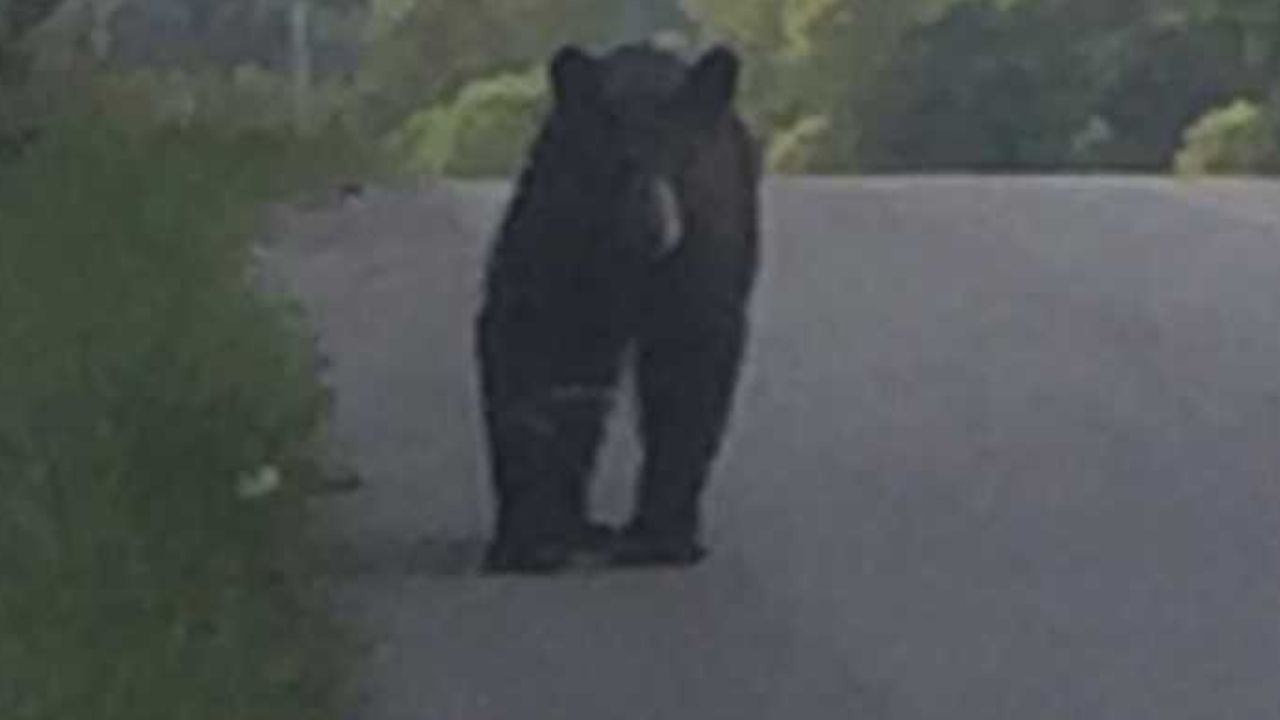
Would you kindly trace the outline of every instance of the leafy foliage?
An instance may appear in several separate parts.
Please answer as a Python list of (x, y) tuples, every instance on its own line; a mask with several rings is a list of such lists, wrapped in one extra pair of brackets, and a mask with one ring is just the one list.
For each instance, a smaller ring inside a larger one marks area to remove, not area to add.
[[(556, 46), (570, 41), (594, 47), (665, 33), (691, 38), (694, 49), (717, 40), (732, 43), (746, 58), (742, 103), (749, 119), (771, 146), (786, 150), (788, 169), (829, 172), (926, 169), (1037, 170), (1088, 168), (1160, 171), (1169, 168), (1191, 122), (1239, 97), (1261, 104), (1275, 93), (1280, 70), (1280, 4), (1268, 0), (660, 0), (312, 0), (318, 12), (311, 39), (321, 80), (315, 114), (334, 115), (332, 98), (342, 97), (342, 121), (374, 135), (418, 136), (417, 167), (442, 167), (440, 152), (421, 148), (454, 135), (452, 119), (464, 94), (544, 62)], [(36, 0), (7, 4), (0, 32), (0, 69), (20, 67), (14, 37), (25, 36), (23, 47), (59, 48), (91, 46), (86, 24), (67, 8), (108, 8), (111, 20), (110, 66), (117, 70), (179, 65), (198, 78), (202, 62), (225, 70), (247, 64), (275, 74), (287, 66), (287, 2), (271, 0)], [(474, 105), (470, 121), (487, 127), (484, 107), (496, 114), (492, 126), (503, 127), (517, 111), (492, 98)], [(468, 172), (493, 172), (512, 163), (493, 159)], [(481, 130), (472, 135), (502, 140), (495, 131)], [(258, 104), (272, 114), (280, 111), (278, 102)], [(494, 158), (509, 156), (509, 148), (494, 147)], [(488, 151), (476, 146), (465, 153), (476, 157)]]
[(408, 115), (457, 95), (466, 84), (485, 77), (519, 71), (548, 57), (557, 45), (570, 42), (596, 45), (612, 35), (621, 20), (622, 4), (588, 0), (372, 0), (369, 53), (360, 82), (376, 126), (396, 128)]
[(1168, 168), (1188, 123), (1234, 97), (1265, 98), (1280, 75), (1280, 5), (1266, 0), (1143, 0), (1126, 4), (1103, 0), (808, 0), (764, 1), (685, 0), (690, 13), (716, 37), (730, 40), (749, 55), (747, 101), (755, 124), (779, 147), (790, 146), (795, 129), (806, 118), (827, 117), (828, 127), (803, 169), (827, 171), (929, 169), (1014, 170), (1092, 167), (1156, 170)]
[[(260, 203), (305, 178), (327, 172), (316, 146), (278, 134), (228, 133), (206, 126), (140, 126), (115, 119), (100, 108), (91, 114), (48, 118), (42, 135), (19, 161), (0, 172), (0, 443), (0, 666), (0, 716), (17, 720), (78, 717), (129, 718), (327, 717), (332, 679), (322, 638), (330, 637), (299, 573), (303, 530), (301, 476), (328, 399), (318, 385), (308, 338), (289, 309), (256, 293), (246, 272)], [(235, 497), (236, 474), (264, 465), (282, 467), (289, 490), (251, 506)]]
[(1192, 175), (1215, 173), (1249, 173), (1276, 169), (1277, 152), (1280, 141), (1276, 120), (1258, 105), (1245, 100), (1237, 100), (1229, 105), (1212, 110), (1192, 125), (1185, 134), (1185, 143), (1175, 158), (1175, 167), (1179, 174)]
[(797, 173), (819, 166), (817, 154), (826, 140), (826, 136), (830, 131), (830, 121), (826, 116), (814, 115), (802, 118), (789, 127), (774, 134), (770, 140), (766, 154), (766, 163), (769, 170), (780, 173)]
[(465, 87), (453, 101), (427, 109), (411, 117), (391, 139), (393, 152), (413, 168), (463, 177), (508, 175), (518, 168), (547, 105), (547, 88), (544, 71), (539, 67), (521, 74), (506, 74), (475, 81)]

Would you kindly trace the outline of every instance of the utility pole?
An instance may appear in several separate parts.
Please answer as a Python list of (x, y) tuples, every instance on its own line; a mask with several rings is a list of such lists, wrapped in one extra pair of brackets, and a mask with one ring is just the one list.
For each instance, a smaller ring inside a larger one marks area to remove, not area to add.
[(107, 62), (112, 51), (113, 40), (111, 27), (112, 19), (122, 3), (111, 0), (91, 0), (89, 7), (91, 22), (89, 33), (89, 43), (94, 62), (101, 66)]
[(7, 49), (10, 42), (13, 38), (10, 37), (11, 29), (11, 13), (10, 0), (0, 0), (0, 53)]
[(313, 78), (313, 60), (310, 34), (311, 12), (310, 0), (292, 0), (290, 11), (291, 65), (294, 130), (299, 133), (305, 132), (310, 126), (311, 97)]

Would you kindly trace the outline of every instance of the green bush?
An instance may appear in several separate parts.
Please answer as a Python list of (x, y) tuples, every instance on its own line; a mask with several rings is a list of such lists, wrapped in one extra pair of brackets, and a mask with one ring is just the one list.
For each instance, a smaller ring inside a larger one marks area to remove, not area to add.
[(1098, 167), (1105, 162), (1108, 152), (1115, 141), (1115, 130), (1106, 118), (1099, 115), (1092, 115), (1071, 135), (1068, 152), (1065, 161), (1070, 167), (1081, 168)]
[[(324, 155), (284, 136), (215, 133), (196, 127), (143, 131), (98, 116), (45, 125), (45, 134), (18, 162), (0, 170), (0, 569), (0, 716), (8, 720), (183, 718), (325, 718), (331, 684), (322, 639), (332, 636), (305, 596), (300, 573), (304, 519), (298, 481), (327, 400), (315, 378), (311, 350), (294, 312), (254, 292), (249, 278), (250, 238), (262, 201), (319, 167), (301, 163)], [(252, 502), (237, 496), (237, 476), (265, 466), (281, 469), (283, 490)]]
[(507, 176), (518, 169), (548, 104), (545, 71), (538, 68), (522, 74), (506, 74), (475, 81), (465, 87), (452, 102), (424, 110), (412, 116), (389, 140), (391, 150), (409, 169), (461, 177)]
[[(221, 132), (290, 131), (296, 129), (292, 86), (286, 77), (251, 64), (243, 64), (229, 71), (207, 69), (198, 71), (145, 69), (115, 72), (93, 78), (91, 92), (117, 116), (128, 116), (135, 125), (154, 124), (184, 126), (194, 123), (219, 128)], [(359, 123), (357, 92), (339, 81), (318, 83), (309, 94), (307, 114), (303, 121), (307, 131), (354, 130)]]
[(1174, 166), (1177, 173), (1183, 175), (1253, 173), (1276, 170), (1279, 150), (1276, 118), (1258, 105), (1247, 100), (1238, 100), (1228, 105), (1208, 112), (1185, 131), (1183, 148), (1176, 155)]
[(769, 141), (767, 151), (767, 167), (774, 172), (786, 174), (802, 173), (814, 170), (817, 163), (817, 157), (831, 128), (829, 117), (821, 115), (811, 115), (803, 118), (775, 134)]

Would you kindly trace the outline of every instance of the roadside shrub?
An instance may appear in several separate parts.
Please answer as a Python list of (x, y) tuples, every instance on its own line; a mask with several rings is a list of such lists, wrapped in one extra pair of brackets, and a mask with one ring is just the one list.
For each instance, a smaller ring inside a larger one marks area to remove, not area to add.
[(460, 177), (507, 176), (518, 169), (548, 103), (544, 70), (537, 68), (521, 74), (505, 74), (471, 82), (450, 102), (429, 108), (412, 116), (389, 140), (390, 149), (409, 169)]
[(790, 126), (778, 132), (770, 139), (767, 150), (766, 164), (770, 171), (783, 174), (796, 174), (814, 170), (817, 164), (817, 158), (831, 128), (829, 117), (821, 115), (812, 115), (801, 118)]
[(1176, 155), (1174, 163), (1175, 172), (1182, 175), (1221, 174), (1246, 174), (1276, 170), (1279, 150), (1276, 118), (1254, 102), (1241, 99), (1205, 114), (1185, 131), (1183, 147)]
[[(134, 126), (160, 125), (179, 126), (198, 124), (227, 133), (263, 131), (288, 132), (296, 129), (292, 87), (287, 77), (252, 64), (242, 64), (228, 71), (214, 68), (197, 71), (148, 68), (104, 74), (93, 78), (91, 92), (117, 117), (127, 117)], [(305, 131), (322, 132), (340, 129), (352, 132), (359, 126), (357, 94), (353, 88), (339, 81), (318, 82), (309, 95)]]
[(1102, 165), (1106, 160), (1108, 151), (1115, 140), (1115, 131), (1106, 118), (1099, 115), (1092, 115), (1071, 137), (1066, 161), (1069, 166), (1076, 168), (1093, 168)]
[[(299, 178), (319, 171), (316, 150), (284, 136), (217, 133), (198, 127), (145, 130), (97, 114), (44, 123), (42, 135), (17, 162), (0, 170), (0, 561), (0, 716), (8, 720), (327, 717), (332, 677), (323, 644), (332, 634), (308, 597), (301, 573), (305, 524), (298, 479), (328, 401), (317, 380), (308, 337), (292, 310), (253, 291), (250, 243), (263, 203)], [(250, 503), (238, 495), (238, 476), (266, 466), (285, 478), (281, 491)]]

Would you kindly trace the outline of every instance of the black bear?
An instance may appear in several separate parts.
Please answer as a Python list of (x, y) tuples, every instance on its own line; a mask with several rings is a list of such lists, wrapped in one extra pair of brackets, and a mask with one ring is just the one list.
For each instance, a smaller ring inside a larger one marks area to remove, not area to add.
[[(477, 320), (477, 349), (492, 476), (498, 504), (495, 535), (486, 555), (486, 568), (496, 572), (552, 572), (567, 567), (583, 550), (619, 565), (690, 565), (702, 559), (699, 502), (727, 422), (746, 342), (748, 305), (759, 263), (758, 199), (761, 173), (757, 145), (733, 107), (740, 64), (734, 52), (717, 46), (691, 64), (648, 45), (626, 45), (598, 58), (570, 45), (558, 51), (548, 67), (553, 100), (508, 206), (486, 268), (484, 302)], [(644, 458), (632, 521), (619, 533), (588, 519), (587, 485), (619, 375), (628, 363), (635, 375)]]

